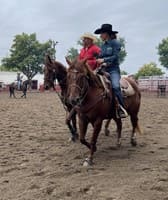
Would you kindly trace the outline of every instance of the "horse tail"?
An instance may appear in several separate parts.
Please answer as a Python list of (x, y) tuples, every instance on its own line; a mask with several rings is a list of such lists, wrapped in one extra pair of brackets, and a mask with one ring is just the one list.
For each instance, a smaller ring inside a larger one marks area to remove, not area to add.
[(143, 134), (143, 132), (138, 123), (137, 124), (137, 125), (135, 129), (139, 134)]

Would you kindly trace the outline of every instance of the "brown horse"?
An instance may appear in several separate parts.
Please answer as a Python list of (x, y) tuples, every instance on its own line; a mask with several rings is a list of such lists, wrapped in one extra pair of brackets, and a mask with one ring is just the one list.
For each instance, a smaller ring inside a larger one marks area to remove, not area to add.
[[(44, 71), (44, 88), (47, 89), (53, 88), (55, 91), (54, 83), (57, 78), (59, 84), (61, 88), (61, 94), (60, 98), (66, 110), (69, 112), (73, 109), (72, 105), (68, 103), (66, 94), (67, 92), (67, 87), (66, 83), (67, 73), (66, 67), (59, 62), (57, 61), (52, 60), (49, 55), (46, 55)], [(65, 121), (71, 133), (71, 140), (74, 141), (78, 138), (76, 123), (76, 112), (73, 112), (73, 113), (70, 119)]]
[[(103, 119), (111, 119), (113, 118), (116, 123), (117, 127), (118, 139), (118, 144), (120, 144), (121, 137), (122, 123), (121, 119), (116, 117), (116, 101), (111, 88), (109, 88), (110, 94), (107, 95), (98, 78), (95, 74), (91, 71), (86, 63), (86, 60), (80, 61), (77, 60), (73, 62), (67, 61), (70, 67), (69, 66), (67, 77), (68, 93), (68, 97), (71, 104), (75, 106), (75, 108), (78, 113), (79, 120), (80, 138), (81, 143), (87, 146), (90, 150), (90, 156), (85, 160), (84, 165), (88, 165), (92, 164), (93, 155), (96, 150), (96, 144), (100, 130), (101, 130)], [(136, 139), (135, 130), (140, 131), (138, 124), (138, 114), (140, 105), (140, 101), (141, 97), (140, 92), (135, 82), (129, 79), (127, 79), (133, 88), (135, 92), (133, 96), (125, 98), (125, 105), (130, 116), (133, 128), (131, 138), (131, 144), (136, 146)], [(93, 127), (93, 131), (90, 143), (85, 140), (86, 130), (87, 132), (87, 127), (90, 122)]]

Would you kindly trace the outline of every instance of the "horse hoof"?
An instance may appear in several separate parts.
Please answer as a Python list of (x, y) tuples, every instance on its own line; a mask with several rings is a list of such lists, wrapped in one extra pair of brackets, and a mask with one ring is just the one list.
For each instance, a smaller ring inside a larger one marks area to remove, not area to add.
[(84, 168), (85, 167), (92, 166), (93, 164), (92, 160), (88, 158), (87, 157), (83, 163)]
[(75, 142), (79, 139), (79, 135), (77, 134), (73, 135), (72, 137), (70, 137), (68, 141), (71, 142)]
[(108, 129), (105, 129), (105, 136), (109, 136), (110, 132)]
[(137, 142), (135, 138), (134, 140), (132, 137), (131, 142), (132, 147), (133, 146), (137, 146)]
[(68, 140), (68, 142), (75, 142), (76, 141), (75, 137), (70, 137)]

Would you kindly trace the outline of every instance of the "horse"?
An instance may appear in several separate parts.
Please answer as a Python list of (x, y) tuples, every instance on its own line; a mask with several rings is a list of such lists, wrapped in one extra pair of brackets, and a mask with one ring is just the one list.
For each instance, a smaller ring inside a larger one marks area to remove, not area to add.
[[(87, 64), (87, 60), (85, 59), (81, 61), (77, 60), (73, 62), (67, 59), (67, 62), (69, 66), (67, 76), (67, 93), (69, 101), (74, 107), (78, 114), (79, 120), (80, 142), (86, 146), (90, 149), (90, 153), (88, 158), (86, 158), (83, 164), (85, 166), (91, 165), (93, 162), (93, 157), (94, 153), (97, 149), (96, 145), (99, 133), (101, 129), (103, 120), (106, 119), (113, 119), (116, 123), (118, 136), (117, 140), (119, 145), (121, 144), (121, 139), (122, 123), (121, 118), (118, 118), (116, 114), (116, 101), (114, 95), (110, 86), (109, 87), (109, 94), (107, 95), (105, 90), (97, 76), (90, 70)], [(126, 109), (130, 117), (133, 129), (132, 130), (131, 139), (131, 143), (134, 147), (137, 144), (135, 131), (138, 130), (140, 133), (140, 129), (138, 123), (138, 114), (140, 106), (141, 96), (140, 92), (135, 82), (127, 77), (127, 80), (131, 85), (135, 92), (133, 95), (124, 99)], [(90, 143), (86, 141), (85, 136), (86, 136), (87, 128), (89, 123), (91, 123), (93, 127), (93, 131)]]
[(10, 99), (13, 95), (14, 98), (16, 98), (15, 93), (15, 89), (17, 88), (17, 84), (16, 86), (15, 82), (14, 82), (9, 85), (9, 89), (10, 97), (9, 95)]
[(31, 81), (29, 80), (25, 80), (21, 85), (21, 90), (23, 93), (23, 95), (21, 95), (21, 98), (24, 98), (22, 97), (26, 98), (27, 91), (28, 87), (29, 84), (30, 86)]
[[(66, 82), (67, 76), (67, 70), (65, 66), (59, 62), (57, 61), (52, 60), (49, 55), (46, 55), (45, 61), (44, 74), (44, 88), (47, 90), (51, 88), (55, 89), (54, 83), (57, 78), (59, 84), (61, 88), (61, 93), (60, 98), (62, 102), (64, 107), (68, 113), (74, 110), (72, 105), (68, 103), (67, 96), (67, 86)], [(71, 135), (71, 140), (75, 142), (78, 138), (77, 128), (76, 123), (76, 112), (74, 112), (70, 115), (72, 115), (68, 120), (67, 118), (66, 123), (70, 131)]]

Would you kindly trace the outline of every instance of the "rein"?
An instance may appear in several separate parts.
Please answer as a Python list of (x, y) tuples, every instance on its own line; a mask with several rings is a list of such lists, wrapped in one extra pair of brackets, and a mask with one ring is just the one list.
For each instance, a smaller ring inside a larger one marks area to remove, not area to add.
[[(78, 85), (74, 83), (73, 82), (70, 86), (69, 84), (69, 88), (75, 87), (76, 88), (79, 90), (80, 96), (77, 98), (79, 99), (77, 105), (75, 106), (74, 107), (75, 110), (83, 112), (87, 112), (91, 110), (97, 103), (105, 99), (106, 97), (107, 99), (107, 93), (108, 92), (104, 91), (100, 94), (96, 96), (94, 101), (92, 102), (87, 103), (89, 104), (82, 105), (83, 102), (88, 94), (89, 88), (89, 84), (88, 79), (83, 86), (84, 87), (81, 87)], [(72, 73), (76, 73), (79, 71), (75, 70), (71, 70)], [(80, 78), (81, 77), (77, 78), (80, 79)], [(87, 77), (84, 78), (87, 79)]]
[(69, 86), (70, 88), (73, 87), (78, 88), (79, 92), (80, 90), (81, 96), (79, 98), (79, 105), (81, 106), (82, 103), (85, 99), (88, 93), (89, 85), (88, 81), (87, 84), (84, 88), (79, 87), (77, 84), (72, 84)]
[(90, 104), (84, 106), (80, 105), (76, 105), (75, 108), (77, 111), (85, 112), (86, 113), (90, 111), (94, 106), (102, 100), (105, 100), (103, 99), (107, 98), (106, 92), (102, 92), (100, 95), (96, 96), (96, 100), (94, 101)]
[[(53, 89), (56, 93), (63, 105), (63, 108), (66, 110), (64, 111), (68, 111), (66, 104), (66, 98), (58, 92), (54, 86), (54, 83), (53, 85)], [(62, 86), (66, 85), (64, 83), (64, 81), (67, 79), (65, 78), (62, 80), (60, 80), (60, 77), (58, 80), (59, 85), (61, 88), (62, 90)]]

